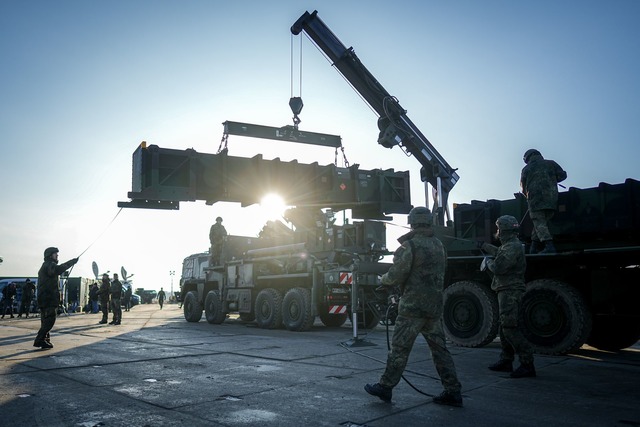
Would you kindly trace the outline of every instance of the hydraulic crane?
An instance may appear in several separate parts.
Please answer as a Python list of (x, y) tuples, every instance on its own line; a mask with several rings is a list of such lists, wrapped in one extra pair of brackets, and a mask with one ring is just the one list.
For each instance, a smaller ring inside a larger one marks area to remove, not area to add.
[(398, 146), (416, 158), (421, 164), (421, 179), (425, 184), (425, 199), (429, 200), (427, 183), (432, 185), (436, 192), (433, 209), (437, 223), (443, 226), (445, 214), (448, 220), (452, 220), (448, 207), (448, 195), (459, 179), (456, 169), (452, 168), (410, 119), (395, 97), (391, 96), (362, 63), (355, 53), (352, 47), (348, 48), (340, 41), (318, 16), (317, 10), (312, 13), (306, 12), (290, 27), (294, 36), (304, 32), (331, 61), (338, 70), (379, 116), (378, 123), (379, 132), (378, 143), (387, 148)]

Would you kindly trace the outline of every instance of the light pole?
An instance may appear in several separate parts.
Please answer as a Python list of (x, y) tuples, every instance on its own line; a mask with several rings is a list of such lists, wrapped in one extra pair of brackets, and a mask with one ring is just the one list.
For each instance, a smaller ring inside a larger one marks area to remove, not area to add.
[(171, 279), (171, 296), (173, 299), (173, 278), (175, 274), (175, 272), (176, 271), (172, 270), (169, 272)]

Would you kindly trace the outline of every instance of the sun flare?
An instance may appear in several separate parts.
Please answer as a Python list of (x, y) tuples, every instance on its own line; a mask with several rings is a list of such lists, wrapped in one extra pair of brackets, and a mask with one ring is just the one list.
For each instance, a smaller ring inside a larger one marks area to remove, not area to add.
[(262, 198), (260, 204), (261, 209), (268, 219), (273, 220), (281, 218), (285, 211), (287, 207), (282, 197), (274, 193), (269, 193)]

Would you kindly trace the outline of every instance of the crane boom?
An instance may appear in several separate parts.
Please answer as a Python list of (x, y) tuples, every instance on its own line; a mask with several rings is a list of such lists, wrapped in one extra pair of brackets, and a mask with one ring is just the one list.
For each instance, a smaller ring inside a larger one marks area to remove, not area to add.
[(338, 70), (379, 116), (378, 123), (379, 132), (378, 143), (388, 149), (398, 145), (416, 158), (421, 164), (421, 180), (432, 185), (437, 191), (436, 219), (439, 224), (443, 225), (445, 212), (449, 218), (447, 205), (448, 195), (459, 179), (456, 169), (452, 168), (410, 119), (395, 97), (391, 96), (362, 63), (355, 53), (352, 47), (348, 48), (340, 41), (318, 16), (317, 11), (311, 13), (307, 11), (290, 27), (294, 36), (304, 32), (331, 61)]

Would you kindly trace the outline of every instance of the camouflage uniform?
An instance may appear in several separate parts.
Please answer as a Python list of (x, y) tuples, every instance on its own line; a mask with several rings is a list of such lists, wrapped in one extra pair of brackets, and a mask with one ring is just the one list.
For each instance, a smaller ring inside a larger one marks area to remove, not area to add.
[(99, 289), (98, 294), (100, 301), (100, 306), (102, 313), (102, 318), (99, 323), (103, 324), (107, 323), (108, 319), (109, 307), (109, 299), (110, 283), (108, 275), (103, 275), (101, 284)]
[(18, 317), (21, 317), (23, 313), (27, 313), (26, 314), (27, 319), (29, 316), (32, 301), (35, 290), (35, 285), (28, 278), (22, 288), (22, 293), (21, 302), (18, 314)]
[(210, 252), (211, 265), (218, 265), (222, 260), (222, 254), (224, 239), (227, 235), (227, 232), (225, 228), (222, 224), (222, 220), (221, 216), (216, 218), (216, 223), (211, 226), (209, 235), (211, 247)]
[[(534, 226), (533, 232), (531, 237), (532, 241), (543, 242), (552, 241), (552, 236), (548, 227), (548, 222), (553, 216), (557, 208), (558, 196), (557, 184), (566, 179), (567, 174), (554, 160), (545, 160), (537, 150), (529, 150), (525, 155), (525, 160), (526, 166), (522, 169), (520, 183), (523, 193), (527, 198), (528, 202), (529, 214)], [(532, 154), (526, 155), (531, 152)]]
[(518, 327), (519, 308), (525, 289), (525, 279), (526, 261), (523, 246), (515, 232), (500, 232), (499, 237), (502, 244), (498, 247), (488, 244), (483, 244), (483, 250), (496, 258), (487, 261), (487, 267), (493, 274), (491, 288), (497, 292), (500, 324), (499, 333), (502, 350), (501, 361), (513, 361), (516, 352), (522, 364), (533, 364), (533, 352), (531, 346)]
[(121, 323), (122, 314), (121, 303), (122, 287), (122, 283), (118, 280), (118, 276), (114, 273), (114, 278), (110, 286), (111, 308), (113, 314), (113, 318), (111, 324), (118, 325)]
[(398, 309), (398, 316), (395, 324), (391, 349), (388, 355), (386, 369), (381, 378), (379, 384), (391, 388), (397, 385), (406, 366), (409, 355), (418, 334), (422, 334), (428, 343), (434, 363), (446, 392), (460, 393), (461, 385), (458, 380), (453, 360), (446, 347), (441, 318), (443, 311), (443, 288), (446, 264), (446, 255), (442, 243), (433, 236), (433, 229), (420, 226), (401, 238), (404, 241), (394, 254), (393, 265), (386, 274), (382, 276), (382, 284), (387, 285), (396, 285), (401, 287), (402, 293)]
[(78, 262), (78, 258), (71, 259), (65, 263), (58, 265), (57, 256), (52, 256), (58, 253), (57, 248), (52, 248), (45, 249), (44, 261), (38, 273), (37, 292), (37, 300), (41, 314), (40, 318), (41, 322), (41, 326), (34, 341), (34, 347), (51, 348), (50, 337), (50, 332), (55, 323), (57, 314), (57, 309), (60, 303), (59, 276), (60, 275)]

